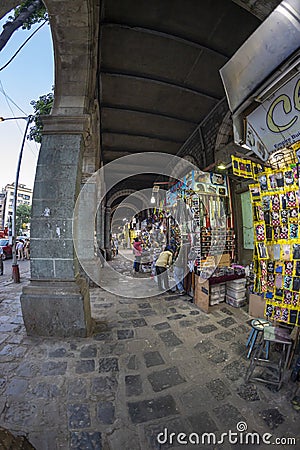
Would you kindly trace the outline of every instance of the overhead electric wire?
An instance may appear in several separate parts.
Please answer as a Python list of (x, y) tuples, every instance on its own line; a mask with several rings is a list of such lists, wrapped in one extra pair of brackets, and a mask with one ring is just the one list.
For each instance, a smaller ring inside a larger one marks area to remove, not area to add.
[(45, 25), (48, 21), (46, 19), (31, 35), (27, 38), (15, 53), (5, 65), (0, 68), (0, 72), (1, 71), (9, 65), (10, 63), (17, 55), (21, 50), (34, 35), (35, 33), (41, 29), (41, 27)]
[[(28, 114), (19, 107), (8, 95), (5, 91), (1, 79), (0, 81), (0, 91), (4, 96), (9, 109), (10, 109), (12, 116), (15, 117), (15, 115), (13, 109), (12, 109), (10, 104), (9, 101), (13, 103), (19, 111), (21, 111), (27, 118)], [(27, 140), (27, 144), (30, 150), (34, 156), (36, 158), (38, 155), (38, 149), (36, 145), (36, 148), (37, 152), (35, 152), (29, 142)], [(21, 134), (23, 134), (23, 132), (17, 120), (16, 122), (15, 122)]]

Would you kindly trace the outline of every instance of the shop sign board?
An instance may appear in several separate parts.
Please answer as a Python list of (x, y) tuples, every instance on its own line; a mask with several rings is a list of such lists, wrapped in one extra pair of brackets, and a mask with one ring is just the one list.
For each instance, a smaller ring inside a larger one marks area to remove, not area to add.
[(276, 151), (287, 147), (295, 143), (300, 140), (300, 75), (298, 74), (268, 98), (246, 118), (246, 145), (265, 162), (270, 155)]

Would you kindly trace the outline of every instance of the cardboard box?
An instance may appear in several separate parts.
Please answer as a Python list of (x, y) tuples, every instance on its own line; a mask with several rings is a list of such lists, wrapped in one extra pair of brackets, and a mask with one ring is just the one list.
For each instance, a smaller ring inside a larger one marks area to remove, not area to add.
[(195, 287), (194, 304), (199, 307), (199, 308), (205, 312), (209, 312), (209, 284), (208, 280), (204, 280), (198, 276), (197, 275), (195, 282)]
[(215, 264), (220, 267), (229, 267), (231, 263), (231, 259), (229, 254), (223, 254), (221, 255), (216, 255), (215, 258)]
[(250, 293), (249, 296), (249, 315), (250, 315), (256, 318), (264, 318), (264, 314), (265, 306), (266, 302), (264, 298), (258, 295)]

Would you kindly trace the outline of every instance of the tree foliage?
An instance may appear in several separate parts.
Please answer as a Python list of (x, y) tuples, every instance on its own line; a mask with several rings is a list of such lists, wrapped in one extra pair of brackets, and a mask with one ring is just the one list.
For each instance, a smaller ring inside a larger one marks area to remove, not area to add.
[(23, 227), (23, 224), (26, 224), (30, 222), (31, 212), (31, 206), (29, 205), (21, 204), (17, 207), (16, 212), (16, 229), (18, 234)]
[(13, 22), (18, 18), (22, 17), (22, 29), (30, 29), (33, 24), (39, 23), (42, 21), (48, 21), (48, 14), (45, 6), (41, 0), (35, 0), (37, 1), (29, 0), (25, 0), (18, 6), (14, 9), (14, 15), (8, 17), (8, 22)]
[[(0, 35), (0, 51), (3, 49), (15, 31), (20, 28), (30, 30), (33, 25), (40, 22), (49, 20), (46, 8), (42, 0), (23, 0), (13, 11), (7, 20)], [(27, 137), (29, 140), (33, 140), (38, 143), (41, 143), (41, 134), (43, 126), (40, 116), (50, 114), (54, 97), (53, 92), (45, 95), (40, 96), (37, 101), (32, 101), (29, 103), (33, 106), (34, 112), (32, 119), (33, 126), (31, 128)]]
[(43, 0), (23, 0), (18, 7), (14, 9), (14, 13), (8, 17), (7, 22), (3, 25), (3, 30), (0, 35), (0, 51), (4, 48), (15, 31), (20, 28), (25, 29), (30, 29), (32, 25), (38, 23), (42, 21), (48, 21), (48, 16), (46, 8), (42, 1)]
[(29, 140), (33, 140), (38, 143), (41, 143), (42, 134), (41, 136), (43, 126), (41, 118), (42, 115), (46, 115), (50, 114), (53, 103), (54, 97), (54, 93), (49, 93), (39, 97), (38, 101), (31, 101), (30, 103), (33, 107), (34, 111), (34, 115), (33, 120), (35, 123), (35, 125), (31, 127), (28, 136), (27, 136)]

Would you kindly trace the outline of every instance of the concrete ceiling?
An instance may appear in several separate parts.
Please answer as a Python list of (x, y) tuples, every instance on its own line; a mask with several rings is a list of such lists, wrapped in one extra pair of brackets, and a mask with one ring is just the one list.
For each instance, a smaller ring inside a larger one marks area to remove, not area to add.
[(209, 113), (225, 95), (219, 74), (219, 70), (261, 22), (255, 16), (230, 0), (119, 0), (104, 0), (102, 4), (101, 17), (99, 84), (99, 93), (101, 109), (101, 131), (102, 153), (105, 163), (124, 155), (146, 151), (155, 151), (176, 154), (195, 128)]

